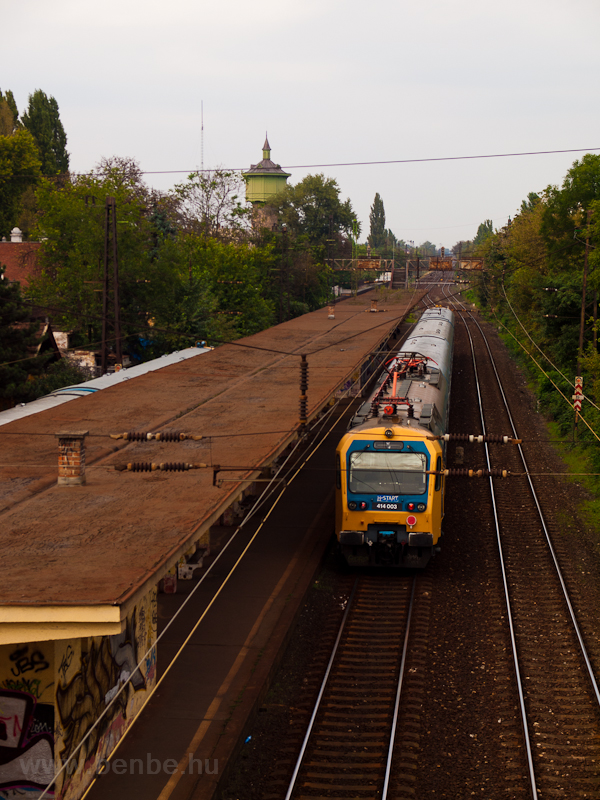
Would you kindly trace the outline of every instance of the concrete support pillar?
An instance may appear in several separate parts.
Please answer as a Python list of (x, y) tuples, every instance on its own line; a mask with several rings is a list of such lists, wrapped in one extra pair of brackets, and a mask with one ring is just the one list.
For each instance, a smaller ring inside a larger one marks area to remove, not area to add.
[(85, 451), (84, 440), (89, 431), (70, 431), (57, 433), (59, 453), (58, 464), (58, 486), (75, 486), (86, 484), (85, 471)]

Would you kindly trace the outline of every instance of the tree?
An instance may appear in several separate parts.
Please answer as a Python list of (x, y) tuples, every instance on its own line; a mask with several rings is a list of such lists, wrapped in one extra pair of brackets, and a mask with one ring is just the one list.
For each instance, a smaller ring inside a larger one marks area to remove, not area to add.
[(67, 137), (60, 119), (58, 104), (54, 97), (48, 97), (43, 91), (38, 89), (29, 98), (28, 110), (22, 115), (22, 124), (33, 136), (39, 150), (42, 166), (42, 174), (46, 176), (53, 176), (60, 173), (66, 173), (69, 168), (69, 155), (66, 150)]
[(260, 246), (209, 237), (202, 231), (185, 233), (173, 223), (173, 197), (161, 197), (144, 186), (138, 165), (132, 159), (104, 159), (90, 175), (69, 178), (60, 187), (53, 181), (43, 179), (37, 192), (40, 214), (37, 232), (42, 242), (40, 253), (42, 276), (32, 282), (28, 292), (63, 328), (71, 330), (78, 343), (99, 347), (101, 337), (105, 202), (107, 197), (115, 197), (118, 235), (120, 312), (124, 348), (136, 359), (145, 360), (192, 344), (199, 339), (229, 340), (261, 330), (274, 322), (273, 273), (275, 265), (272, 245)]
[(18, 124), (18, 109), (12, 91), (8, 90), (4, 95), (0, 90), (0, 135), (5, 136), (10, 136), (16, 131)]
[(266, 242), (271, 241), (280, 260), (280, 270), (275, 284), (271, 284), (271, 297), (279, 310), (279, 318), (283, 320), (301, 313), (321, 307), (331, 299), (332, 286), (339, 276), (335, 277), (330, 263), (334, 256), (348, 258), (352, 255), (352, 236), (359, 236), (361, 226), (357, 221), (349, 199), (341, 200), (337, 180), (318, 174), (307, 176), (296, 185), (287, 185), (281, 193), (272, 198), (269, 204), (278, 221), (275, 232), (262, 231)]
[(228, 239), (236, 238), (240, 232), (249, 230), (251, 217), (251, 207), (245, 201), (245, 184), (240, 173), (219, 168), (213, 171), (197, 172), (191, 173), (185, 183), (178, 184), (174, 187), (173, 196), (178, 201), (181, 226), (188, 232), (196, 232), (208, 237), (215, 236)]
[(416, 246), (420, 257), (435, 256), (437, 251), (436, 245), (428, 240)]
[(343, 237), (349, 238), (352, 233), (355, 216), (349, 199), (343, 202), (339, 198), (340, 190), (336, 180), (332, 178), (327, 178), (322, 174), (308, 175), (296, 185), (289, 185), (269, 203), (278, 211), (281, 222), (286, 224), (290, 232), (317, 250), (314, 254), (324, 258), (329, 240), (333, 238), (340, 242)]
[(457, 256), (468, 256), (472, 254), (473, 250), (473, 240), (460, 240), (452, 247), (452, 252)]
[(22, 204), (23, 196), (28, 188), (36, 184), (40, 176), (41, 166), (38, 149), (30, 132), (26, 130), (18, 130), (10, 136), (0, 136), (0, 236), (7, 236), (16, 223)]
[[(576, 160), (564, 179), (562, 187), (550, 186), (546, 188), (541, 232), (547, 246), (550, 261), (556, 269), (581, 269), (585, 250), (585, 237), (582, 233), (587, 224), (587, 212), (600, 202), (600, 155), (586, 154), (580, 161)], [(592, 220), (593, 226), (597, 221), (594, 213)]]
[(484, 243), (487, 238), (493, 234), (493, 220), (486, 220), (478, 226), (477, 234), (473, 240), (473, 245), (475, 249), (480, 245)]
[(375, 249), (383, 248), (386, 243), (385, 214), (384, 205), (379, 193), (376, 193), (369, 217), (370, 221), (370, 233), (368, 237), (368, 241), (371, 247)]
[(35, 398), (32, 385), (32, 377), (41, 371), (45, 358), (32, 357), (32, 350), (36, 344), (35, 327), (29, 323), (30, 311), (24, 303), (21, 296), (19, 284), (4, 279), (4, 267), (0, 265), (0, 401), (5, 407)]
[(270, 297), (270, 288), (273, 284), (274, 270), (277, 267), (271, 246), (255, 247), (247, 243), (229, 242), (197, 236), (189, 240), (193, 277), (202, 281), (216, 300), (216, 311), (228, 324), (228, 338), (237, 338), (255, 333), (268, 327), (275, 323), (275, 304)]
[(171, 268), (159, 260), (152, 262), (149, 255), (149, 246), (152, 240), (152, 228), (141, 183), (130, 176), (124, 176), (116, 170), (97, 169), (91, 174), (68, 179), (60, 186), (53, 180), (42, 179), (36, 195), (40, 214), (35, 234), (42, 243), (39, 255), (42, 275), (31, 283), (28, 292), (41, 305), (46, 306), (53, 317), (65, 329), (79, 331), (83, 341), (95, 342), (99, 341), (102, 319), (102, 292), (106, 197), (115, 197), (118, 235), (119, 288), (123, 332), (125, 336), (145, 329), (148, 316), (152, 314), (151, 301), (153, 292), (167, 292)]
[(522, 201), (519, 213), (523, 214), (534, 209), (542, 200), (541, 196), (535, 192), (529, 192), (527, 198), (527, 199)]

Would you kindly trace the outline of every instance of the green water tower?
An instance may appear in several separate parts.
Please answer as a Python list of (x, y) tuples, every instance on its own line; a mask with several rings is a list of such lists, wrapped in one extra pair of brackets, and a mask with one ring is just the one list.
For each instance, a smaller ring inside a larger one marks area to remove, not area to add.
[(246, 182), (246, 200), (256, 207), (262, 206), (285, 188), (288, 178), (292, 174), (284, 172), (280, 165), (273, 162), (270, 158), (271, 149), (267, 137), (263, 146), (263, 159), (258, 164), (252, 165), (248, 171), (242, 174)]

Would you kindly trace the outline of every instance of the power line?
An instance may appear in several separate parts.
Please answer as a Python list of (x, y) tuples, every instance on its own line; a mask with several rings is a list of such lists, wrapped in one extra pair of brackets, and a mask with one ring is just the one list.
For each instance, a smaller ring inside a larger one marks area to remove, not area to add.
[[(304, 169), (338, 167), (372, 166), (383, 165), (439, 162), (520, 157), (555, 154), (561, 154), (599, 151), (600, 147), (587, 148), (557, 149), (542, 151), (529, 151), (509, 153), (500, 153), (454, 156), (383, 160), (379, 161), (365, 161), (301, 164), (289, 164), (283, 165), (283, 169)], [(204, 169), (200, 170), (191, 168), (183, 170), (141, 170), (139, 174), (146, 175), (175, 174), (192, 174), (200, 172), (214, 172), (214, 169)], [(247, 167), (218, 167), (219, 171), (241, 172), (247, 169)], [(70, 173), (80, 177), (89, 176), (102, 177), (102, 172), (94, 172)]]
[[(560, 150), (535, 151), (512, 153), (504, 153), (439, 157), (434, 157), (411, 159), (401, 159), (374, 161), (341, 162), (333, 163), (284, 165), (283, 169), (300, 169), (334, 167), (355, 166), (369, 166), (398, 164), (421, 163), (498, 158), (568, 153), (599, 151), (600, 147), (594, 148), (583, 148)], [(167, 170), (163, 171), (142, 171), (142, 174), (173, 174), (194, 172), (194, 170)], [(240, 171), (247, 168), (222, 168), (234, 171)]]

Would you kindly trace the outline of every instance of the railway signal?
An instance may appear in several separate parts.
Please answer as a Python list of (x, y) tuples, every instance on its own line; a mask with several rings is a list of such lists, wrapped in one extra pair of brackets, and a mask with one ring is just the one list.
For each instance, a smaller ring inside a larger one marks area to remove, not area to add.
[(576, 377), (575, 382), (575, 392), (572, 398), (574, 400), (575, 420), (575, 424), (577, 424), (578, 418), (582, 408), (583, 392), (582, 386), (583, 382), (583, 377)]

